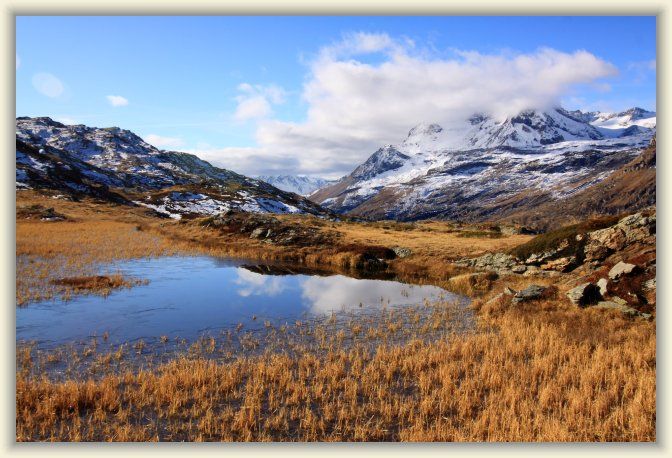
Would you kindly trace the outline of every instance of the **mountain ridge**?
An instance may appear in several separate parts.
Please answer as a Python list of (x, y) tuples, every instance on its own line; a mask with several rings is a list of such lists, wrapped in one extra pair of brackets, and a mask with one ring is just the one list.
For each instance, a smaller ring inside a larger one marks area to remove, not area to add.
[[(545, 112), (527, 110), (499, 122), (485, 115), (474, 115), (460, 125), (445, 128), (437, 124), (425, 123), (415, 126), (399, 144), (381, 147), (350, 174), (337, 182), (312, 194), (311, 199), (339, 213), (375, 219), (415, 220), (433, 218), (482, 220), (497, 216), (497, 207), (527, 189), (534, 190), (548, 200), (557, 201), (568, 197), (579, 186), (592, 186), (605, 179), (613, 172), (630, 161), (646, 147), (655, 135), (655, 113), (637, 108), (614, 114), (586, 113), (555, 108)], [(534, 205), (518, 202), (524, 207)]]
[(158, 149), (130, 131), (116, 127), (102, 128), (63, 124), (46, 117), (18, 117), (16, 121), (16, 186), (17, 190), (30, 188), (53, 189), (75, 195), (90, 195), (128, 204), (144, 206), (164, 216), (176, 218), (216, 214), (231, 210), (265, 213), (307, 213), (326, 216), (332, 214), (318, 205), (298, 195), (283, 191), (267, 183), (241, 175), (229, 170), (218, 168), (192, 154)]

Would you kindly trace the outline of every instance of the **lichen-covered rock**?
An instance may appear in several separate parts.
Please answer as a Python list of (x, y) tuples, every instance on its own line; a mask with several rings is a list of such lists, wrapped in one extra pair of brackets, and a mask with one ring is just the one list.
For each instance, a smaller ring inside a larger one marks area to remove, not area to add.
[(597, 285), (599, 289), (601, 295), (604, 296), (607, 294), (608, 288), (608, 280), (605, 278), (600, 278), (597, 283)]

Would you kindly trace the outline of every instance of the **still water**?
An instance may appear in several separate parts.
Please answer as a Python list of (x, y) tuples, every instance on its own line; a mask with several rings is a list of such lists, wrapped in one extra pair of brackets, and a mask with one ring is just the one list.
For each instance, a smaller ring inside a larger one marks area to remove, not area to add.
[(244, 261), (203, 257), (170, 257), (125, 261), (115, 265), (125, 276), (149, 280), (149, 284), (114, 291), (107, 298), (95, 295), (78, 296), (69, 301), (44, 301), (16, 309), (16, 341), (36, 341), (40, 347), (77, 342), (108, 333), (110, 342), (125, 342), (162, 336), (177, 337), (193, 340), (207, 333), (238, 326), (253, 329), (263, 326), (265, 321), (279, 324), (344, 312), (357, 313), (388, 307), (392, 308), (441, 299), (466, 303), (467, 298), (453, 294), (435, 286), (420, 286), (385, 280), (352, 278), (341, 275), (322, 275), (312, 272), (299, 273), (291, 268), (250, 265)]

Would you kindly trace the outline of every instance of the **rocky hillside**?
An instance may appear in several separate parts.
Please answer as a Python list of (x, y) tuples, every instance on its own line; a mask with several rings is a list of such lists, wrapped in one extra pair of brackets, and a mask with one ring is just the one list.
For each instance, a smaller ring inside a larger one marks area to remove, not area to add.
[[(593, 306), (618, 310), (629, 315), (646, 317), (655, 312), (656, 302), (656, 215), (654, 207), (620, 218), (607, 218), (595, 219), (562, 228), (539, 236), (507, 253), (492, 253), (476, 258), (457, 261), (458, 265), (482, 271), (494, 272), (499, 275), (554, 276), (556, 285), (565, 285), (567, 300), (580, 307)], [(537, 287), (517, 292), (509, 289), (494, 300), (502, 300), (506, 294), (512, 295), (512, 302), (525, 301), (543, 293), (543, 287)]]
[(162, 215), (178, 219), (185, 216), (212, 215), (231, 210), (261, 213), (308, 213), (318, 215), (331, 214), (318, 205), (293, 193), (283, 191), (267, 183), (215, 167), (191, 154), (159, 150), (128, 130), (117, 128), (95, 128), (82, 125), (65, 125), (48, 118), (17, 118), (16, 123), (16, 190), (32, 188), (56, 190), (76, 197), (87, 196), (147, 207)]
[[(501, 121), (482, 115), (475, 115), (460, 125), (445, 129), (437, 124), (421, 124), (412, 129), (400, 144), (383, 146), (349, 175), (312, 195), (311, 199), (338, 212), (376, 219), (413, 220), (431, 218), (458, 219), (476, 221), (505, 218), (515, 213), (521, 216), (548, 202), (559, 203), (568, 201), (600, 183), (638, 157), (655, 135), (656, 114), (637, 108), (616, 114), (571, 112), (558, 108), (544, 112), (528, 111)], [(641, 201), (624, 204), (625, 209), (635, 209)]]

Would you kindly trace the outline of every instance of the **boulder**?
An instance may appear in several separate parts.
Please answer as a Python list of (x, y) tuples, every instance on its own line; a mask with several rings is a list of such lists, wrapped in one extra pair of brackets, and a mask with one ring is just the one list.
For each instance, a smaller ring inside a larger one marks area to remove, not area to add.
[(584, 283), (574, 288), (567, 292), (567, 296), (573, 304), (583, 307), (598, 302), (602, 297), (599, 288), (595, 285), (591, 283)]
[(537, 299), (541, 297), (546, 292), (547, 288), (543, 286), (533, 284), (522, 290), (517, 292), (513, 297), (512, 303), (519, 303)]
[(616, 280), (621, 277), (629, 274), (633, 272), (637, 267), (636, 265), (627, 263), (621, 261), (614, 265), (608, 274), (609, 278), (613, 280)]
[(607, 293), (608, 280), (605, 278), (600, 278), (597, 283), (597, 285), (599, 289), (600, 294), (604, 297)]
[(514, 295), (518, 292), (517, 291), (507, 286), (507, 287), (504, 288), (503, 293), (507, 295)]

